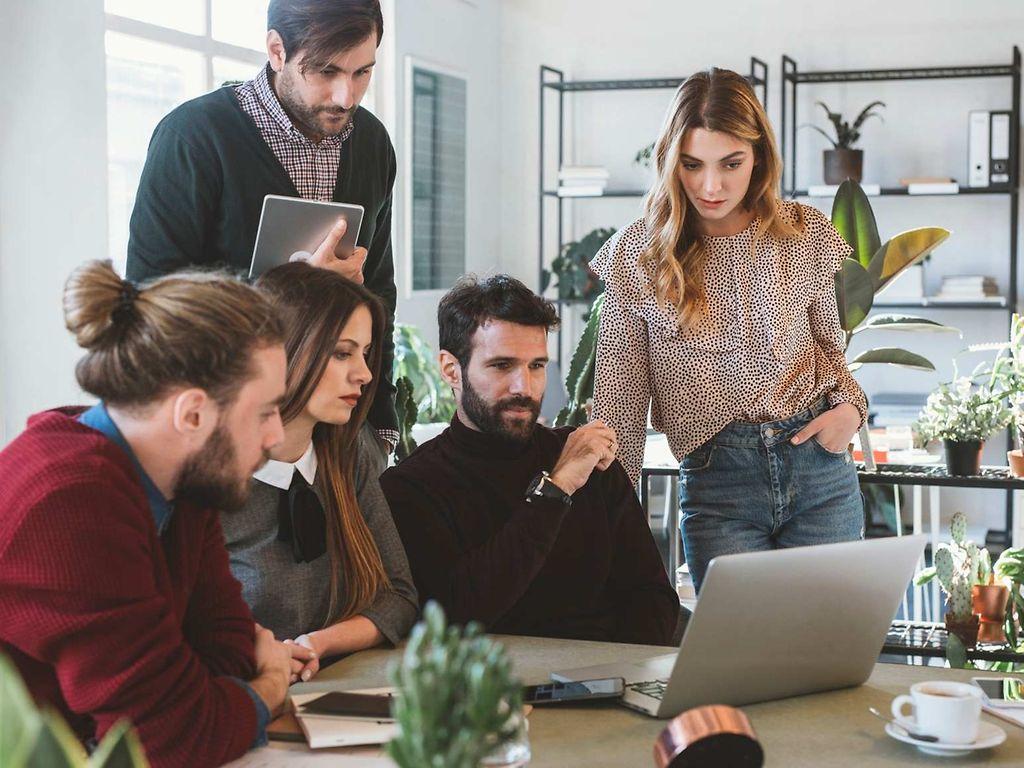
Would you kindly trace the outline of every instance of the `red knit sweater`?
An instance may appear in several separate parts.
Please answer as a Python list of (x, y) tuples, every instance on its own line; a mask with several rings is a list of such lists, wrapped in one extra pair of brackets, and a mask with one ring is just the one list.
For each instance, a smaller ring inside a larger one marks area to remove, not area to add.
[(254, 674), (254, 624), (230, 571), (217, 513), (179, 504), (162, 538), (158, 534), (145, 494), (127, 454), (105, 436), (75, 420), (79, 408), (44, 412), (31, 418), (27, 430), (0, 452), (0, 652), (11, 656), (35, 698), (58, 708), (81, 737), (102, 736), (118, 719), (127, 718), (135, 725), (153, 768), (168, 766), (216, 766), (236, 758), (249, 749), (256, 735), (257, 715), (250, 695), (227, 675), (249, 680)]

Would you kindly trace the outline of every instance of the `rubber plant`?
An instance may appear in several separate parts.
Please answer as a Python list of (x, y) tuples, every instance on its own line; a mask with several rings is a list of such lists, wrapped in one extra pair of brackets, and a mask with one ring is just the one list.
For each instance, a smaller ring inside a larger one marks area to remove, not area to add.
[[(876, 297), (891, 281), (908, 268), (920, 262), (950, 236), (950, 231), (940, 227), (923, 227), (900, 233), (882, 244), (874, 214), (867, 196), (857, 182), (848, 179), (839, 186), (831, 213), (832, 224), (854, 251), (844, 261), (834, 279), (840, 323), (845, 335), (847, 349), (854, 336), (866, 331), (961, 333), (956, 329), (926, 318), (900, 314), (881, 314), (869, 318)], [(885, 364), (918, 371), (935, 371), (934, 365), (925, 357), (898, 347), (879, 347), (864, 351), (848, 362), (849, 370), (855, 371), (867, 364)], [(874, 466), (866, 425), (860, 433), (866, 464), (870, 469)]]
[(553, 260), (550, 270), (543, 270), (541, 288), (542, 293), (546, 290), (553, 275), (558, 279), (556, 287), (559, 299), (573, 301), (593, 301), (604, 289), (602, 282), (589, 268), (589, 263), (600, 248), (616, 232), (613, 228), (596, 228), (578, 240), (564, 244), (558, 257)]
[(403, 377), (407, 378), (412, 388), (412, 396), (418, 408), (417, 421), (421, 423), (449, 422), (455, 412), (455, 400), (451, 389), (441, 377), (434, 352), (417, 327), (409, 324), (396, 323), (393, 336), (394, 346), (393, 382)]
[(522, 724), (522, 685), (513, 675), (510, 660), (501, 644), (483, 635), (480, 624), (471, 621), (464, 629), (447, 625), (443, 609), (433, 600), (424, 607), (422, 621), (413, 629), (400, 661), (390, 667), (389, 674), (397, 692), (391, 710), (399, 726), (399, 735), (387, 745), (388, 754), (400, 768), (477, 768), (483, 759), (518, 738)]
[(49, 768), (146, 768), (148, 762), (135, 732), (127, 721), (119, 721), (105, 735), (102, 741), (92, 755), (88, 756), (80, 741), (56, 712), (50, 709), (42, 712), (37, 710), (14, 665), (5, 657), (0, 654), (0, 763), (5, 768), (33, 768), (37, 766)]

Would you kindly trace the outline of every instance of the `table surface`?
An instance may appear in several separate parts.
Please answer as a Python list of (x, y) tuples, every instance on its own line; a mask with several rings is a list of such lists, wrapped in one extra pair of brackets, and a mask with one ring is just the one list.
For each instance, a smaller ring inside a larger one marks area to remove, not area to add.
[[(860, 687), (810, 695), (743, 707), (764, 747), (767, 766), (885, 766), (922, 765), (939, 761), (885, 735), (882, 724), (867, 712), (868, 705), (888, 713), (891, 700), (917, 682), (930, 679), (969, 680), (976, 672), (878, 663), (868, 681)], [(578, 766), (652, 766), (655, 739), (667, 723), (612, 704), (600, 703), (583, 706), (558, 706), (535, 708), (530, 717), (531, 768)], [(513, 659), (515, 669), (525, 684), (545, 683), (551, 670), (639, 659), (666, 653), (663, 647), (522, 637), (500, 636)], [(377, 748), (308, 751), (303, 745), (275, 743), (231, 764), (237, 768), (313, 768), (317, 766), (393, 766)], [(376, 649), (355, 654), (323, 670), (313, 682), (292, 687), (295, 693), (385, 686), (387, 665), (400, 651)], [(1020, 766), (1024, 761), (1024, 729), (983, 715), (1006, 731), (1008, 738), (1001, 746), (949, 761), (953, 764)]]

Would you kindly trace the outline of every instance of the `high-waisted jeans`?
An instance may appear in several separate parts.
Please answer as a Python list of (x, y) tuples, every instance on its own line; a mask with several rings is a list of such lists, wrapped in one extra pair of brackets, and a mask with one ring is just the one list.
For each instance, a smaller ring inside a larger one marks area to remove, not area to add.
[(829, 409), (823, 398), (806, 410), (782, 420), (758, 424), (734, 422), (681, 460), (679, 474), (680, 525), (686, 560), (696, 588), (700, 588), (710, 561), (718, 555), (847, 541), (862, 538), (864, 529), (864, 507), (854, 464), (849, 452), (832, 453), (813, 438), (795, 446), (789, 440), (814, 418)]

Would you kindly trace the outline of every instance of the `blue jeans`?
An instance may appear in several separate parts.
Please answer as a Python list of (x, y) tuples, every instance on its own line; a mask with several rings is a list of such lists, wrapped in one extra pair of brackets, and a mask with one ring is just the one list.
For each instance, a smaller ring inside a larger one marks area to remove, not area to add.
[(829, 408), (823, 399), (806, 410), (786, 419), (762, 424), (735, 422), (681, 460), (679, 474), (680, 526), (686, 559), (695, 587), (699, 590), (710, 561), (718, 555), (838, 542), (863, 538), (864, 508), (854, 463), (848, 452), (832, 453), (813, 438), (797, 446), (789, 440), (815, 417)]

